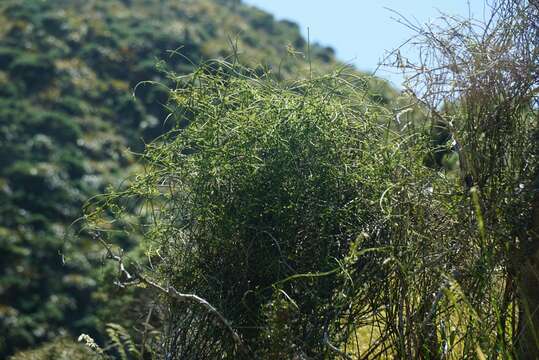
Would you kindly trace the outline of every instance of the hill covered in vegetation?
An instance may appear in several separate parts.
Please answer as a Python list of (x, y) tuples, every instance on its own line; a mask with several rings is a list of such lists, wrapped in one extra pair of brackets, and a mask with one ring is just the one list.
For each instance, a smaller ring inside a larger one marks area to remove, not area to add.
[[(127, 176), (144, 144), (169, 129), (172, 123), (166, 123), (168, 88), (154, 83), (171, 84), (176, 80), (165, 75), (170, 71), (180, 74), (191, 72), (197, 64), (211, 58), (234, 58), (278, 79), (308, 73), (310, 66), (318, 70), (330, 69), (339, 65), (331, 48), (309, 44), (309, 49), (296, 24), (288, 21), (277, 21), (269, 14), (236, 1), (186, 0), (80, 0), (26, 1), (6, 0), (0, 4), (0, 165), (0, 340), (0, 357), (57, 337), (85, 332), (98, 336), (105, 317), (109, 321), (125, 316), (125, 302), (113, 295), (115, 289), (104, 286), (107, 270), (101, 263), (101, 252), (92, 239), (77, 235), (82, 206), (88, 198), (117, 184)], [(395, 94), (384, 83), (371, 80), (375, 100), (386, 103)], [(119, 234), (118, 238), (126, 248), (133, 248), (138, 239)]]

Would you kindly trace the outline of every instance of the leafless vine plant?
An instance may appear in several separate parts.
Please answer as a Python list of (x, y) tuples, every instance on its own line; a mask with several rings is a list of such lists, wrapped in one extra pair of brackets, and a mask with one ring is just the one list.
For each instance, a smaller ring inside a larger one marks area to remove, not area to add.
[[(422, 26), (416, 24), (399, 14), (398, 20), (417, 34), (406, 43), (417, 51), (418, 57), (405, 57), (401, 48), (392, 53), (390, 65), (403, 71), (406, 77), (404, 88), (428, 113), (432, 127), (447, 133), (450, 140), (444, 148), (458, 155), (458, 170), (464, 191), (469, 192), (469, 208), (473, 209), (481, 240), (479, 259), (488, 260), (481, 271), (490, 273), (479, 282), (485, 286), (474, 286), (482, 274), (473, 274), (467, 281), (465, 277), (457, 279), (467, 297), (485, 323), (497, 324), (495, 354), (510, 353), (522, 359), (539, 357), (539, 286), (538, 189), (537, 157), (539, 66), (539, 6), (537, 1), (517, 0), (501, 0), (485, 3), (485, 19), (465, 18), (443, 15), (436, 22)], [(483, 299), (490, 297), (495, 301), (486, 305)]]

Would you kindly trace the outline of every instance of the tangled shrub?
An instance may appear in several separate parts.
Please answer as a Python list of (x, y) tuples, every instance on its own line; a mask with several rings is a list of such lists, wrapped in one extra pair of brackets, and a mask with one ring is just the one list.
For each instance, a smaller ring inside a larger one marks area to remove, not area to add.
[[(189, 76), (178, 80), (178, 87), (172, 93), (173, 117), (178, 125), (176, 129), (148, 145), (144, 158), (147, 170), (135, 178), (127, 189), (109, 194), (88, 213), (89, 219), (118, 218), (127, 210), (137, 206), (148, 221), (145, 228), (150, 266), (147, 273), (181, 292), (194, 293), (210, 302), (237, 330), (251, 352), (258, 357), (306, 356), (320, 358), (339, 353), (348, 346), (361, 318), (372, 321), (367, 304), (375, 303), (384, 284), (387, 250), (391, 244), (391, 216), (385, 209), (389, 190), (407, 186), (411, 189), (428, 187), (432, 173), (421, 165), (422, 147), (392, 130), (390, 112), (368, 101), (363, 79), (339, 74), (284, 84), (256, 76), (248, 70), (220, 62), (208, 64)], [(163, 350), (172, 358), (211, 358), (223, 353), (234, 359), (236, 345), (216, 326), (210, 322), (204, 309), (167, 298), (164, 312)]]

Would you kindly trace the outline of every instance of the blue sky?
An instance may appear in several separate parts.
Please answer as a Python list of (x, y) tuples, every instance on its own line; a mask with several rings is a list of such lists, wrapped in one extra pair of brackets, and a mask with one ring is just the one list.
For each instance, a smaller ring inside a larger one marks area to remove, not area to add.
[[(470, 14), (477, 18), (484, 18), (484, 0), (342, 0), (243, 0), (246, 4), (254, 5), (271, 13), (278, 19), (288, 19), (298, 22), (306, 38), (308, 26), (311, 41), (331, 46), (336, 50), (337, 56), (342, 61), (354, 64), (357, 68), (367, 71), (373, 71), (386, 52), (397, 47), (412, 35), (411, 31), (394, 20), (395, 14), (384, 8), (389, 8), (397, 11), (411, 20), (422, 23), (435, 19), (442, 11), (448, 14), (466, 16)], [(386, 70), (380, 69), (377, 75), (387, 78), (397, 86), (402, 80), (401, 76), (390, 73)]]

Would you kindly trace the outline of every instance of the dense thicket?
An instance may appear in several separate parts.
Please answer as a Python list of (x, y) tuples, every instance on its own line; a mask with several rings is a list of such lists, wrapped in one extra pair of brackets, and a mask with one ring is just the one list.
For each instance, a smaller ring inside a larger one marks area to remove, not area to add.
[[(144, 283), (146, 277), (184, 293), (193, 293), (210, 302), (230, 323), (245, 343), (248, 358), (333, 357), (337, 348), (352, 352), (359, 328), (372, 322), (372, 311), (380, 311), (384, 305), (379, 302), (385, 287), (394, 285), (388, 277), (393, 265), (386, 262), (394, 253), (419, 250), (422, 244), (401, 244), (395, 234), (404, 231), (396, 221), (398, 211), (412, 212), (421, 221), (434, 222), (436, 198), (429, 190), (440, 175), (422, 165), (428, 141), (413, 141), (420, 133), (407, 137), (395, 131), (391, 112), (370, 100), (366, 79), (336, 75), (287, 83), (256, 76), (255, 72), (223, 62), (211, 62), (187, 77), (181, 77), (171, 96), (172, 117), (178, 125), (174, 130), (149, 145), (143, 157), (147, 166), (125, 190), (112, 193), (91, 205), (87, 214), (94, 231), (106, 238), (111, 231), (130, 231), (131, 223), (105, 225), (108, 218), (117, 219), (136, 206), (140, 211), (150, 265), (134, 277)], [(217, 358), (221, 353), (228, 358), (239, 358), (238, 345), (226, 330), (213, 322), (207, 308), (165, 297), (160, 305), (163, 324), (160, 351), (165, 358)], [(440, 248), (445, 244), (441, 237), (432, 247)], [(425, 286), (437, 277), (432, 275)]]

